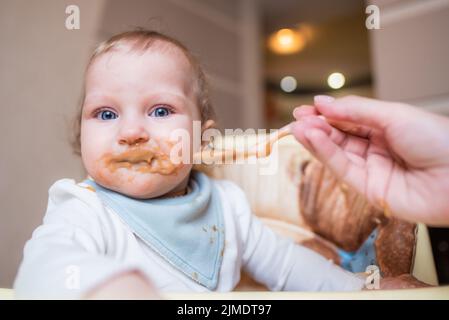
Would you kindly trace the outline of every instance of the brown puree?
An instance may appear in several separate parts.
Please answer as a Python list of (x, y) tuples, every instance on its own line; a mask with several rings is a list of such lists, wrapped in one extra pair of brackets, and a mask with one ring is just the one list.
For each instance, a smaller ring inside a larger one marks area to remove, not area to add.
[(144, 148), (137, 146), (127, 150), (124, 152), (117, 155), (107, 154), (100, 159), (104, 162), (106, 168), (113, 172), (120, 168), (124, 168), (143, 173), (156, 173), (166, 175), (175, 174), (182, 164), (174, 164), (170, 159), (169, 155), (162, 151), (159, 145), (152, 145), (148, 148)]

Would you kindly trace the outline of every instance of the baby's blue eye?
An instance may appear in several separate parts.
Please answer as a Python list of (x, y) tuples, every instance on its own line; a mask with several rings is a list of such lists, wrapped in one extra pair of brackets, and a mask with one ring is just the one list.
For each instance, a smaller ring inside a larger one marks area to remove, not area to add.
[(166, 117), (171, 114), (171, 112), (168, 108), (164, 107), (157, 107), (157, 108), (153, 110), (150, 114), (150, 116), (159, 117)]
[(109, 110), (102, 110), (104, 111), (100, 111), (97, 115), (97, 119), (99, 115), (101, 118), (101, 120), (112, 120), (117, 118), (118, 116), (113, 112)]

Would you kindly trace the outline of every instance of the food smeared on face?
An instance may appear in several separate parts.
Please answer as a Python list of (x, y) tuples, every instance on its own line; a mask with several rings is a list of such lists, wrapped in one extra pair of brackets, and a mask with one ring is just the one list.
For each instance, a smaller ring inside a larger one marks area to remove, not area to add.
[[(163, 151), (160, 146), (153, 141), (149, 146), (142, 147), (137, 145), (117, 155), (109, 154), (104, 155), (101, 159), (104, 165), (109, 171), (113, 173), (119, 168), (123, 168), (142, 173), (156, 173), (164, 175), (170, 175), (176, 173), (179, 168), (182, 164), (174, 164), (171, 160), (169, 154)], [(167, 144), (171, 146), (168, 142)]]
[(82, 160), (87, 172), (99, 185), (130, 197), (141, 199), (149, 199), (180, 192), (186, 189), (193, 164), (191, 160), (192, 154), (193, 121), (202, 119), (197, 101), (196, 85), (192, 80), (195, 76), (189, 61), (183, 53), (172, 46), (164, 47), (155, 46), (150, 50), (134, 53), (134, 42), (131, 41), (98, 56), (91, 63), (86, 74), (85, 97), (82, 112), (80, 140)]

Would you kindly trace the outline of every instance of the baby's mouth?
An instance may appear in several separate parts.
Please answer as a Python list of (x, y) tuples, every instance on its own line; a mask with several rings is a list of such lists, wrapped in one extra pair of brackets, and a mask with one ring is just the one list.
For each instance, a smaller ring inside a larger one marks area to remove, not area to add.
[(161, 151), (160, 147), (156, 145), (146, 149), (139, 147), (133, 147), (118, 155), (107, 155), (102, 158), (106, 168), (113, 172), (120, 168), (124, 168), (130, 170), (142, 173), (157, 173), (167, 175), (174, 173), (179, 167), (170, 161), (170, 159), (168, 155)]

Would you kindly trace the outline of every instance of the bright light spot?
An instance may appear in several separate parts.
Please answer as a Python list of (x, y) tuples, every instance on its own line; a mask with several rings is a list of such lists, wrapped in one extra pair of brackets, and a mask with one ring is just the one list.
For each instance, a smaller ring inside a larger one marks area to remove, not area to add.
[(295, 78), (291, 76), (287, 76), (281, 79), (280, 85), (281, 89), (285, 92), (293, 92), (297, 87), (297, 82)]
[(290, 46), (293, 44), (294, 40), (294, 36), (295, 36), (292, 30), (288, 29), (283, 29), (277, 32), (278, 43), (279, 42), (282, 46)]
[(304, 37), (301, 33), (296, 30), (288, 29), (281, 29), (270, 36), (268, 41), (268, 45), (271, 50), (276, 53), (281, 54), (290, 54), (298, 52), (304, 47), (305, 41)]
[(327, 80), (328, 85), (333, 89), (339, 89), (344, 86), (345, 82), (345, 78), (343, 74), (337, 72), (330, 74)]

